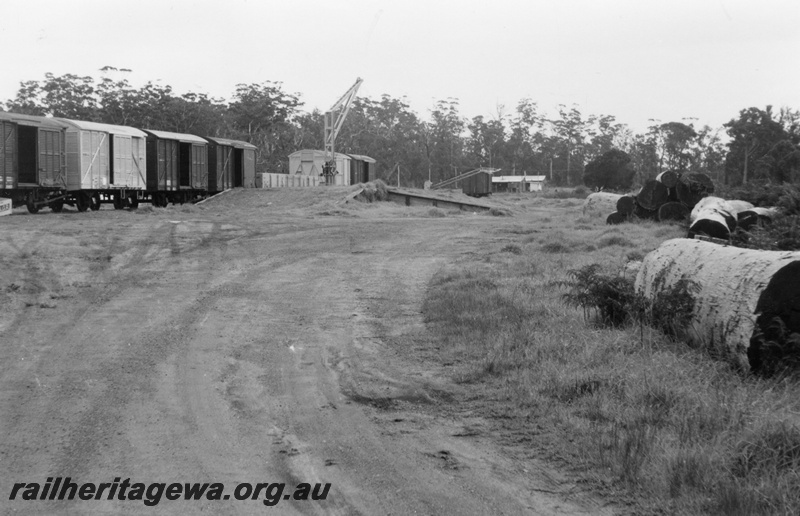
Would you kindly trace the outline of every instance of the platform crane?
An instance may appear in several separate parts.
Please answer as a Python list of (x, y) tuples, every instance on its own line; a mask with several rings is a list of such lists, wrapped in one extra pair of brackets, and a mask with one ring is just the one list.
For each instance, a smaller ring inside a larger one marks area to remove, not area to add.
[(327, 185), (334, 184), (334, 178), (337, 173), (335, 159), (335, 140), (348, 114), (350, 107), (363, 80), (358, 77), (355, 83), (324, 115), (324, 162), (322, 174)]

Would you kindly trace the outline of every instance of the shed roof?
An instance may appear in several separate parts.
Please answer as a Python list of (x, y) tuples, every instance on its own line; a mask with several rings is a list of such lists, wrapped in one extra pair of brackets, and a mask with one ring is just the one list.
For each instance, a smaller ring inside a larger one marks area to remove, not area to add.
[(5, 120), (24, 125), (36, 126), (59, 129), (63, 129), (69, 126), (58, 119), (50, 117), (29, 115), (7, 112), (0, 112), (0, 120)]
[[(288, 158), (297, 158), (304, 155), (311, 155), (313, 160), (317, 158), (324, 159), (325, 155), (324, 151), (320, 150), (310, 149), (303, 149), (290, 154)], [(349, 155), (336, 152), (334, 157), (339, 158), (350, 159)]]
[(175, 140), (188, 143), (208, 144), (207, 140), (198, 136), (189, 134), (163, 131), (146, 129), (145, 133), (157, 138)]
[(362, 155), (350, 154), (351, 157), (358, 160), (364, 161), (370, 163), (376, 163), (376, 160), (368, 156)]
[(145, 138), (146, 134), (142, 131), (133, 127), (116, 125), (59, 118), (56, 120), (58, 120), (66, 124), (69, 128), (81, 130), (104, 132), (111, 134), (122, 135)]
[(213, 137), (207, 137), (206, 135), (205, 139), (219, 145), (226, 145), (231, 146), (235, 148), (250, 149), (257, 149), (256, 146), (248, 142), (223, 138)]
[(523, 175), (513, 175), (511, 176), (492, 176), (492, 183), (505, 183), (528, 182), (543, 182), (547, 177), (543, 175), (533, 175), (529, 176)]

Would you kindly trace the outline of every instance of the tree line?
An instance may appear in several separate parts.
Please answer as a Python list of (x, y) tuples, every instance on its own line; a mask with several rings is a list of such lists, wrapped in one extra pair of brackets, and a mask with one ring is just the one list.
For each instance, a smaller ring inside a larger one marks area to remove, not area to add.
[[(614, 189), (627, 189), (666, 170), (706, 173), (716, 182), (733, 186), (754, 181), (800, 182), (800, 112), (784, 106), (776, 112), (772, 107), (743, 109), (721, 128), (695, 127), (693, 120), (669, 121), (652, 120), (646, 132), (636, 133), (611, 115), (583, 114), (577, 106), (558, 105), (555, 115), (545, 112), (532, 98), (521, 99), (511, 111), (499, 105), (494, 116), (463, 117), (457, 98), (439, 99), (423, 119), (403, 99), (384, 94), (378, 99), (357, 97), (335, 145), (338, 152), (368, 155), (378, 160), (378, 175), (395, 183), (399, 171), (401, 185), (421, 187), (425, 181), (439, 182), (476, 167), (498, 168), (506, 175), (544, 175), (553, 185), (566, 186), (584, 185)], [(100, 77), (45, 74), (45, 79), (22, 82), (15, 98), (7, 100), (2, 107), (9, 111), (244, 140), (258, 146), (257, 171), (288, 173), (288, 154), (303, 148), (323, 149), (324, 113), (303, 111), (300, 94), (286, 92), (279, 81), (237, 85), (229, 101), (199, 93), (177, 94), (170, 86), (149, 82), (137, 89), (124, 77), (131, 70), (103, 67)]]

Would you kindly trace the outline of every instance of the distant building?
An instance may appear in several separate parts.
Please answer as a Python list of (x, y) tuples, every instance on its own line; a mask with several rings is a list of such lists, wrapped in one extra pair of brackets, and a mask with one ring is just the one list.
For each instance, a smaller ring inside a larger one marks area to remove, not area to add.
[[(336, 174), (334, 178), (335, 185), (348, 185), (362, 183), (375, 179), (375, 160), (371, 157), (360, 155), (349, 155), (335, 152)], [(303, 149), (289, 155), (289, 175), (321, 176), (325, 158), (324, 151), (308, 149)]]
[(528, 192), (541, 191), (545, 180), (546, 176), (542, 175), (513, 175), (511, 176), (494, 176), (491, 178), (492, 182), (492, 190), (495, 192)]

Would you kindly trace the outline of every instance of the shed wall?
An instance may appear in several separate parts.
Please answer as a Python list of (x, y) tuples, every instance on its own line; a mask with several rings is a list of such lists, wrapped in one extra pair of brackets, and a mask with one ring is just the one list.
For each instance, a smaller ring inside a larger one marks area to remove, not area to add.
[[(289, 173), (293, 174), (312, 175), (321, 176), (324, 163), (324, 155), (321, 151), (305, 150), (293, 153), (289, 158)], [(347, 155), (336, 153), (335, 160), (337, 173), (334, 177), (334, 184), (339, 185), (350, 185), (351, 173), (351, 160)]]

